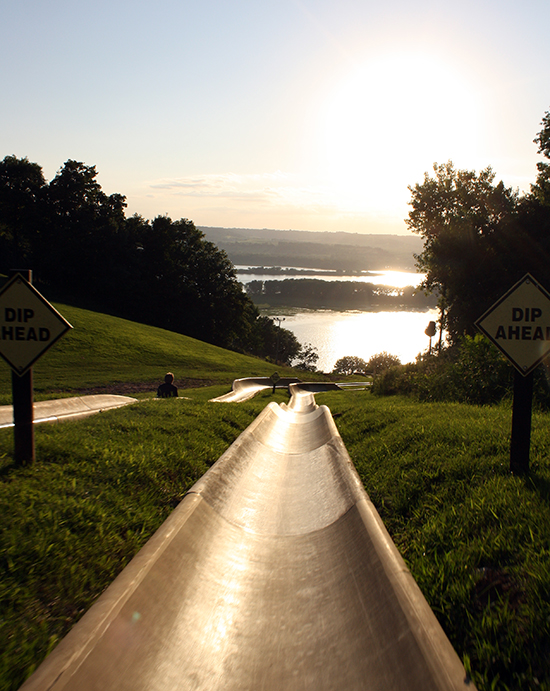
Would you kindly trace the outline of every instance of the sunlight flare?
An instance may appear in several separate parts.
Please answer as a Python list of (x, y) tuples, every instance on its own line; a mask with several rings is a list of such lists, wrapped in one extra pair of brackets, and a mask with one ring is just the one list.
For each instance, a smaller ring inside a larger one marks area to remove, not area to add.
[[(449, 65), (424, 55), (400, 53), (378, 57), (358, 66), (344, 78), (327, 99), (321, 121), (319, 136), (325, 175), (333, 194), (349, 209), (359, 210), (367, 208), (381, 212), (403, 205), (407, 195), (407, 187), (435, 162), (475, 153), (479, 136), (476, 121), (480, 105), (473, 90), (459, 72)], [(395, 199), (396, 184), (401, 181), (403, 192), (401, 199)]]

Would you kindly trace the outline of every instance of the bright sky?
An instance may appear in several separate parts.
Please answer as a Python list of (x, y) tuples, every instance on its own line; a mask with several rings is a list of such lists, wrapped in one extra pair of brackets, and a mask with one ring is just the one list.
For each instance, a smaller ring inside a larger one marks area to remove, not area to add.
[(406, 233), (408, 186), (420, 182), (433, 163), (452, 159), (457, 167), (479, 170), (490, 164), (503, 182), (526, 191), (536, 178), (537, 146), (532, 142), (550, 105), (550, 4), (549, 0), (275, 0), (86, 0), (4, 0), (0, 6), (0, 64), (2, 107), (0, 111), (0, 158), (11, 153), (41, 164), (49, 181), (69, 157), (97, 167), (104, 192), (126, 194), (129, 211), (149, 218), (166, 213), (175, 219), (185, 217), (202, 226)]

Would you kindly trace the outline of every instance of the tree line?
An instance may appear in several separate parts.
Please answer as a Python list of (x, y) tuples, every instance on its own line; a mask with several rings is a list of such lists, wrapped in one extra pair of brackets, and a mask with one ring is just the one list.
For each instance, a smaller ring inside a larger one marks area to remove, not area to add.
[(237, 280), (234, 268), (226, 253), (207, 240), (189, 219), (173, 220), (166, 216), (158, 216), (150, 222), (139, 215), (125, 216), (126, 202), (124, 195), (104, 193), (97, 180), (97, 168), (69, 159), (49, 183), (45, 180), (41, 166), (24, 158), (6, 156), (0, 163), (0, 274), (19, 268), (32, 268), (35, 285), (53, 301), (64, 302), (174, 331), (226, 348), (276, 360), (283, 363), (302, 362), (309, 351), (300, 344), (292, 333), (275, 325), (272, 319), (262, 317)]
[[(426, 276), (423, 289), (436, 295), (441, 312), (440, 327), (447, 329), (451, 344), (457, 344), (464, 334), (472, 336), (476, 333), (474, 322), (511, 287), (528, 272), (550, 291), (550, 164), (544, 161), (538, 163), (537, 180), (526, 195), (495, 180), (495, 174), (490, 166), (480, 172), (456, 169), (452, 161), (442, 164), (434, 164), (433, 175), (426, 173), (422, 182), (410, 187), (412, 208), (406, 221), (409, 228), (424, 239), (423, 251), (416, 256), (417, 266)], [(550, 111), (542, 119), (542, 128), (534, 140), (544, 158), (550, 159)]]
[(246, 292), (256, 305), (260, 305), (301, 307), (306, 308), (385, 310), (404, 309), (423, 309), (434, 307), (436, 303), (434, 298), (413, 287), (397, 288), (356, 281), (329, 281), (321, 279), (300, 278), (296, 279), (268, 280), (264, 281), (258, 280), (251, 281), (246, 284)]

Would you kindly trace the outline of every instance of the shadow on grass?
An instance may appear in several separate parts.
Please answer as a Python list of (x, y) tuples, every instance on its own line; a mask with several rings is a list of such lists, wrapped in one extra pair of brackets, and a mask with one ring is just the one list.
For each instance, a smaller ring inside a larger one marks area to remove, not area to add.
[(550, 505), (550, 482), (547, 478), (540, 475), (535, 471), (531, 470), (524, 478), (525, 485), (527, 489), (533, 489), (538, 493), (540, 497), (546, 504)]
[(12, 457), (6, 455), (6, 456), (0, 458), (0, 478), (6, 477), (12, 473), (12, 472), (25, 467), (16, 462)]

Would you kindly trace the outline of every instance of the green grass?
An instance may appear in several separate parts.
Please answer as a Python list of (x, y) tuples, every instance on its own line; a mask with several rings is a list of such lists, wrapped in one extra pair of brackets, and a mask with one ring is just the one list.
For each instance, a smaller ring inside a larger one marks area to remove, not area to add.
[[(192, 484), (199, 479), (268, 402), (265, 394), (250, 404), (241, 406), (204, 403), (205, 390), (188, 392), (192, 399), (146, 400), (127, 408), (109, 411), (85, 420), (38, 426), (35, 433), (37, 461), (32, 467), (17, 468), (11, 458), (12, 430), (0, 430), (0, 508), (3, 518), (0, 533), (0, 639), (3, 645), (0, 660), (0, 690), (16, 689), (56, 643), (64, 635), (166, 518)], [(288, 400), (284, 393), (277, 393), (276, 398)]]
[[(288, 400), (284, 392), (265, 391), (250, 402), (234, 405), (211, 404), (207, 400), (229, 390), (229, 382), (237, 376), (272, 373), (273, 366), (163, 331), (60, 306), (60, 310), (77, 328), (40, 361), (35, 371), (39, 397), (119, 384), (130, 394), (131, 384), (157, 382), (167, 368), (179, 379), (217, 382), (215, 386), (185, 389), (188, 400), (149, 400), (83, 420), (36, 427), (37, 462), (31, 467), (16, 467), (12, 462), (13, 431), (0, 429), (0, 642), (0, 691), (12, 691), (18, 687), (160, 525), (188, 489), (271, 400)], [(404, 398), (377, 398), (365, 390), (317, 394), (317, 402), (329, 404), (347, 447), (368, 492), (396, 544), (480, 691), (495, 689), (550, 689), (550, 414), (534, 413), (530, 473), (525, 479), (509, 474), (509, 441), (512, 411), (505, 406), (479, 407), (457, 404), (420, 404)], [(9, 388), (9, 375), (2, 371), (0, 389)]]
[(530, 474), (524, 478), (509, 474), (509, 443), (512, 411), (507, 406), (479, 407), (457, 404), (419, 404), (403, 398), (377, 398), (365, 392), (317, 396), (318, 402), (328, 403), (363, 483), (406, 562), (457, 651), (461, 655), (479, 689), (550, 689), (550, 415), (534, 414)]
[[(40, 400), (61, 392), (68, 395), (87, 390), (106, 389), (113, 393), (133, 393), (140, 390), (155, 391), (167, 371), (173, 371), (178, 386), (189, 382), (196, 385), (200, 382), (229, 384), (236, 378), (246, 376), (270, 376), (274, 370), (296, 376), (296, 372), (287, 367), (277, 367), (260, 359), (239, 354), (178, 334), (122, 319), (69, 306), (55, 304), (56, 309), (75, 327), (61, 338), (33, 367), (35, 399)], [(11, 369), (0, 359), (0, 405), (11, 404)]]
[[(366, 391), (317, 394), (317, 402), (328, 404), (368, 492), (427, 599), (479, 689), (550, 689), (550, 417), (546, 414), (534, 414), (530, 477), (518, 479), (508, 472), (508, 449), (511, 411), (505, 407), (480, 408), (459, 404), (422, 404), (399, 398), (376, 398)], [(36, 428), (37, 463), (29, 468), (17, 468), (11, 463), (11, 431), (0, 429), (0, 503), (3, 515), (0, 590), (2, 604), (0, 638), (5, 642), (0, 671), (0, 690), (14, 690), (76, 621), (168, 515), (190, 485), (195, 482), (273, 397), (268, 390), (249, 402), (237, 405), (210, 404), (206, 399), (226, 389), (219, 387), (186, 391), (191, 400), (150, 400), (84, 420)], [(277, 392), (274, 400), (287, 400), (285, 393)]]

